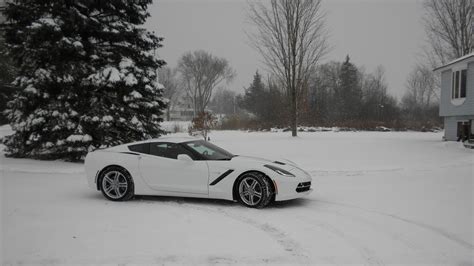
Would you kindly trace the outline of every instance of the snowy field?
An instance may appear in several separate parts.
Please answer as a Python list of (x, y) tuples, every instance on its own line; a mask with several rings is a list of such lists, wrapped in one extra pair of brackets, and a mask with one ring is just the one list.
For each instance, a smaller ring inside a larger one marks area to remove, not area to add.
[[(298, 138), (291, 138), (289, 133), (251, 133), (228, 131), (211, 133), (211, 141), (234, 153), (276, 158), (282, 157), (295, 161), (312, 174), (315, 192), (306, 198), (277, 204), (261, 210), (245, 208), (234, 202), (212, 200), (158, 197), (141, 197), (132, 201), (116, 203), (105, 200), (101, 194), (87, 187), (82, 164), (4, 158), (1, 154), (1, 240), (3, 265), (18, 264), (219, 264), (362, 264), (367, 265), (410, 264), (474, 265), (474, 176), (474, 150), (465, 149), (458, 143), (440, 141), (442, 133), (386, 132), (331, 132), (301, 133)], [(8, 128), (1, 127), (2, 134), (7, 134)]]

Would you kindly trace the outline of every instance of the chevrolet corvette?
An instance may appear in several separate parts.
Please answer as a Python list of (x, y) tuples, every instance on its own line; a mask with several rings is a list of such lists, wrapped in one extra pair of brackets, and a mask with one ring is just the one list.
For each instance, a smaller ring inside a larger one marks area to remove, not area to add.
[(273, 201), (281, 201), (293, 199), (308, 195), (311, 191), (312, 176), (292, 162), (287, 160), (270, 160), (247, 156), (235, 155), (207, 141), (191, 138), (164, 137), (161, 138), (121, 145), (105, 149), (101, 149), (88, 153), (85, 160), (85, 165), (88, 185), (95, 190), (101, 191), (104, 197), (113, 201), (122, 201), (131, 199), (136, 195), (147, 195), (210, 198), (237, 201), (248, 207), (257, 208), (263, 208)]

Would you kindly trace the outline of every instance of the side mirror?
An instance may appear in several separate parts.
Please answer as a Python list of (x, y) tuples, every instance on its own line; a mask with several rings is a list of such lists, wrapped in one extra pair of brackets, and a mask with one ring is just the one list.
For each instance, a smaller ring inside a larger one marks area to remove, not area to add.
[(177, 156), (177, 160), (185, 162), (193, 162), (193, 160), (189, 155), (185, 154), (180, 154)]

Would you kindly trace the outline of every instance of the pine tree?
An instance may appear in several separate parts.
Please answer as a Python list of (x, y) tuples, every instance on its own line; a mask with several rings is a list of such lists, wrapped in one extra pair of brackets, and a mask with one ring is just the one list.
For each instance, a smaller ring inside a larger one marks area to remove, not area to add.
[(12, 62), (10, 58), (6, 53), (6, 49), (3, 37), (0, 35), (0, 125), (6, 124), (9, 122), (3, 112), (7, 106), (7, 102), (11, 99), (16, 91), (15, 87), (11, 86), (11, 82), (14, 80), (15, 74), (15, 70), (13, 66), (12, 67)]
[(338, 115), (338, 119), (341, 121), (347, 122), (351, 120), (357, 119), (359, 115), (359, 110), (362, 103), (362, 93), (360, 84), (359, 79), (359, 74), (358, 70), (356, 66), (350, 62), (350, 57), (347, 55), (344, 63), (342, 64), (340, 74), (340, 85), (337, 89), (335, 97), (336, 97)]
[(242, 108), (252, 113), (260, 119), (266, 114), (264, 113), (269, 111), (265, 107), (265, 100), (269, 99), (265, 99), (266, 94), (265, 93), (265, 88), (264, 84), (261, 79), (261, 75), (256, 70), (252, 83), (246, 90), (242, 100), (240, 104)]
[(79, 160), (91, 149), (159, 136), (162, 132), (158, 124), (162, 121), (161, 116), (166, 104), (162, 96), (162, 87), (156, 80), (156, 70), (165, 63), (154, 57), (154, 50), (160, 47), (162, 39), (141, 27), (148, 16), (147, 7), (152, 0), (116, 0), (112, 1), (72, 0), (43, 1), (39, 0), (25, 0), (8, 3), (5, 12), (8, 21), (5, 25), (5, 38), (10, 54), (18, 68), (19, 73), (14, 84), (22, 90), (8, 105), (7, 114), (15, 134), (4, 139), (8, 156), (51, 159), (62, 158), (69, 160)]

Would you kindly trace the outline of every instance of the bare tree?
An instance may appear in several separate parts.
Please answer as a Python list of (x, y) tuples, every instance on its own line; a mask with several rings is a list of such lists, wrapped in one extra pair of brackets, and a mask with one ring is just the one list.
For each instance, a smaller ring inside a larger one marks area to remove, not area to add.
[(178, 70), (181, 74), (181, 77), (185, 88), (188, 95), (193, 102), (195, 115), (197, 115), (204, 112), (212, 97), (213, 90), (224, 81), (230, 82), (235, 75), (233, 70), (226, 59), (217, 57), (205, 51), (199, 50), (200, 51), (189, 52), (184, 54), (179, 61), (178, 66)]
[(255, 2), (249, 3), (249, 19), (256, 29), (254, 33), (249, 33), (249, 37), (253, 45), (262, 56), (264, 62), (271, 72), (276, 76), (286, 89), (287, 95), (290, 101), (290, 122), (293, 136), (297, 136), (298, 100), (301, 90), (308, 80), (311, 68), (315, 66), (328, 49), (327, 41), (327, 33), (324, 23), (325, 16), (321, 11), (321, 0), (271, 0), (269, 6), (262, 2)]
[(210, 108), (214, 113), (218, 114), (231, 115), (236, 113), (236, 93), (233, 91), (222, 88), (219, 88), (215, 93), (210, 103)]
[(473, 18), (474, 0), (425, 0), (424, 5), (426, 12), (424, 19), (430, 49), (427, 51), (429, 63), (439, 65), (460, 57), (474, 51), (473, 26), (474, 21)]
[(164, 91), (163, 96), (168, 99), (168, 103), (166, 111), (166, 118), (168, 122), (170, 119), (170, 113), (177, 101), (180, 96), (182, 90), (177, 76), (177, 69), (172, 68), (168, 67), (163, 67), (158, 70), (158, 79), (160, 83), (164, 86)]
[(433, 89), (435, 86), (434, 81), (434, 74), (431, 69), (425, 66), (421, 65), (418, 66), (409, 74), (406, 85), (407, 90), (405, 94), (402, 99), (402, 107), (406, 110), (413, 112), (415, 116), (418, 115), (417, 112), (422, 112), (427, 110), (439, 101), (439, 96)]

